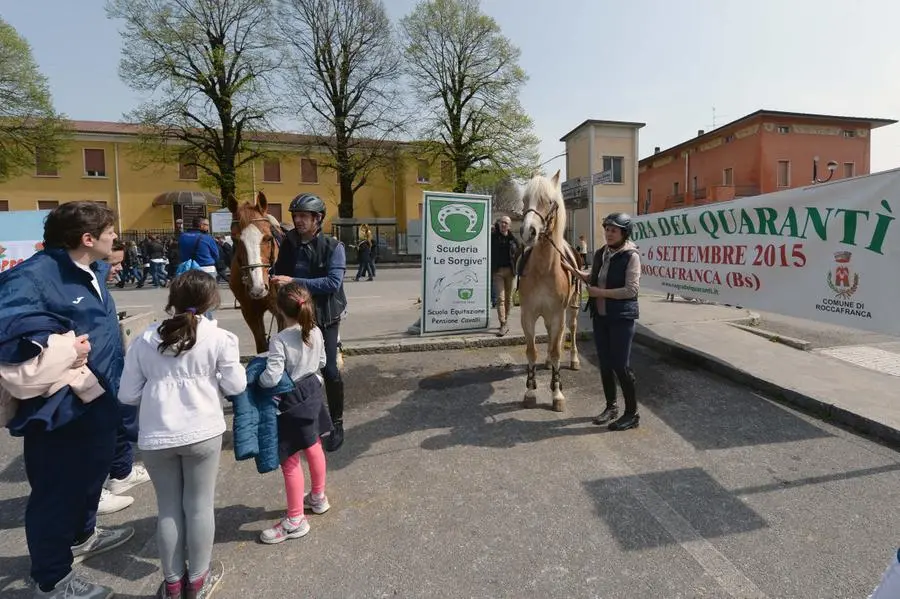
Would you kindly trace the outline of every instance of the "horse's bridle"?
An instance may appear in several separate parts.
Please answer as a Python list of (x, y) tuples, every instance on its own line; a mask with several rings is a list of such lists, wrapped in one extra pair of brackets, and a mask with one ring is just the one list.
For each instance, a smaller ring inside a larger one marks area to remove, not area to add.
[[(272, 230), (272, 236), (273, 240), (270, 252), (268, 263), (253, 263), (245, 265), (241, 265), (242, 274), (241, 278), (246, 282), (246, 278), (249, 276), (249, 272), (257, 268), (270, 269), (274, 266), (275, 260), (275, 251), (276, 247), (280, 247), (280, 240), (279, 236), (275, 234), (275, 227), (268, 218), (254, 218), (248, 222), (265, 222), (269, 223)], [(232, 220), (232, 225), (240, 223), (239, 219)]]
[(546, 215), (542, 214), (535, 208), (528, 208), (523, 213), (523, 219), (528, 213), (533, 213), (540, 219), (542, 226), (542, 231), (540, 236), (545, 236), (549, 237), (549, 229), (553, 222), (557, 208), (557, 204), (554, 199), (551, 203)]
[(556, 251), (559, 255), (562, 261), (568, 264), (573, 268), (577, 270), (577, 264), (572, 264), (568, 256), (558, 247), (550, 233), (551, 225), (553, 224), (558, 206), (556, 200), (550, 201), (550, 206), (546, 215), (542, 214), (535, 208), (528, 208), (523, 213), (523, 217), (530, 213), (534, 213), (541, 221), (542, 225), (542, 230), (538, 237), (546, 239)]

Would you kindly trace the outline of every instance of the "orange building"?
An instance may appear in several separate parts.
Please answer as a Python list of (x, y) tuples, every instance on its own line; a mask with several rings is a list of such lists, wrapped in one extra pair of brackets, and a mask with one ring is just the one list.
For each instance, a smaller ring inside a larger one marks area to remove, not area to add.
[(639, 213), (647, 213), (768, 193), (812, 184), (815, 163), (817, 181), (866, 175), (870, 173), (870, 133), (874, 129), (898, 122), (893, 120), (759, 110), (709, 132), (699, 131), (696, 137), (663, 151), (656, 148), (654, 154), (639, 161)]

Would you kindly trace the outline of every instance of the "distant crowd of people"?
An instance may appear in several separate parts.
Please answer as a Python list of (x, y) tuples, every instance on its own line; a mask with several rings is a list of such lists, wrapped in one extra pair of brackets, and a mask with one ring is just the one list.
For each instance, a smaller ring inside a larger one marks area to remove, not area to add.
[(176, 268), (184, 259), (193, 258), (207, 272), (213, 275), (220, 282), (227, 282), (233, 253), (233, 242), (223, 234), (211, 235), (209, 220), (205, 218), (195, 218), (189, 230), (184, 230), (182, 220), (178, 219), (175, 223), (174, 235), (164, 236), (148, 234), (139, 242), (129, 240), (116, 246), (124, 250), (124, 258), (121, 271), (117, 274), (113, 283), (120, 289), (132, 283), (136, 288), (142, 288), (149, 278), (153, 288), (166, 287), (174, 277)]

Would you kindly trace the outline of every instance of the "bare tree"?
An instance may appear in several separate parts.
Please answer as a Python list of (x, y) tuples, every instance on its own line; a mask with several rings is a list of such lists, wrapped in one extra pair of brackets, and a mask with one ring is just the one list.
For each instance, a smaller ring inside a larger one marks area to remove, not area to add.
[(490, 186), (508, 175), (529, 177), (538, 161), (538, 139), (532, 134), (532, 122), (519, 104), (518, 94), (527, 77), (517, 63), (521, 52), (502, 34), (495, 20), (481, 12), (478, 0), (424, 0), (400, 22), (407, 61), (407, 73), (425, 113), (424, 137), (431, 142), (431, 152), (448, 158), (453, 163), (455, 179), (454, 192), (465, 192), (471, 184), (481, 187)]
[(236, 197), (240, 168), (263, 155), (251, 132), (266, 129), (274, 107), (269, 90), (269, 79), (278, 67), (275, 41), (269, 34), (273, 24), (269, 0), (108, 0), (107, 16), (124, 21), (120, 76), (131, 88), (149, 94), (149, 99), (125, 118), (146, 125), (140, 148), (149, 163), (161, 160), (167, 162), (179, 161), (198, 168), (208, 186), (218, 188), (223, 205)]
[(30, 46), (11, 25), (0, 19), (0, 183), (31, 169), (33, 175), (38, 158), (42, 166), (55, 166), (58, 162), (68, 136), (68, 128), (62, 117), (54, 110), (46, 78), (40, 73), (32, 55)]
[(336, 170), (340, 186), (339, 216), (346, 218), (353, 217), (353, 200), (355, 192), (365, 184), (373, 170), (383, 165), (396, 144), (394, 140), (401, 127), (402, 96), (398, 88), (398, 80), (401, 75), (401, 59), (383, 3), (379, 0), (281, 0), (278, 20), (283, 38), (295, 63), (290, 76), (290, 86), (297, 101), (296, 107), (305, 127), (316, 138), (316, 143), (327, 148), (332, 161), (328, 166)]

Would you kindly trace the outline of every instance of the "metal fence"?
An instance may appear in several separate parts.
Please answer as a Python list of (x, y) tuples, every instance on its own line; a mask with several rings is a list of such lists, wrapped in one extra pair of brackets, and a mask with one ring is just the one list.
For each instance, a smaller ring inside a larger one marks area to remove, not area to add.
[(173, 237), (175, 236), (175, 229), (161, 229), (138, 229), (140, 230), (130, 229), (125, 231), (118, 237), (123, 241), (131, 241), (140, 242), (144, 240), (147, 235), (153, 235), (158, 238)]

